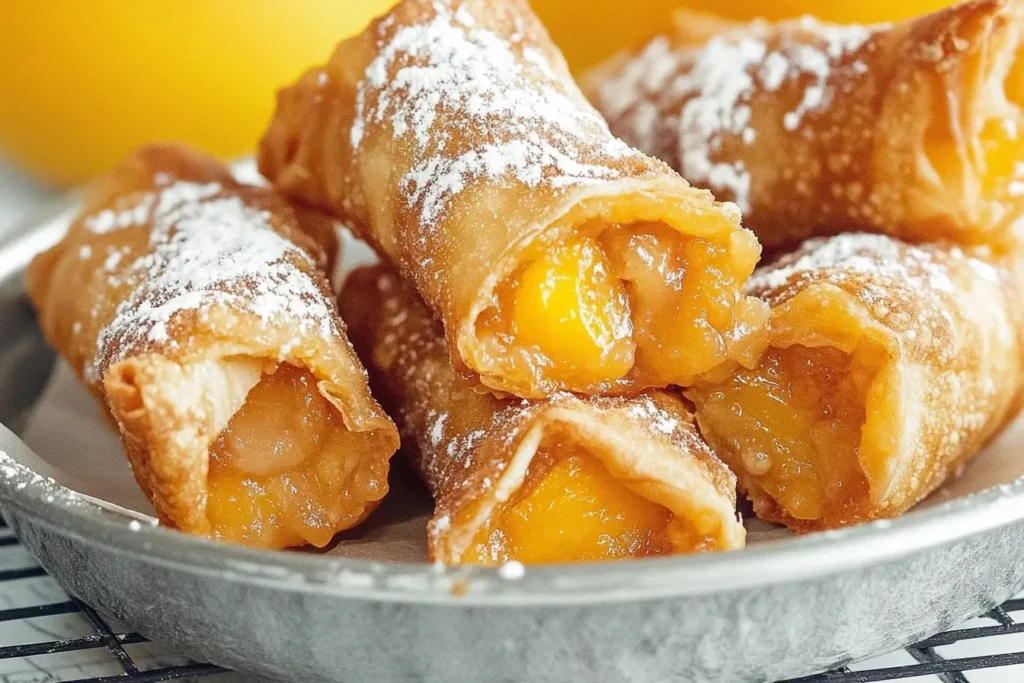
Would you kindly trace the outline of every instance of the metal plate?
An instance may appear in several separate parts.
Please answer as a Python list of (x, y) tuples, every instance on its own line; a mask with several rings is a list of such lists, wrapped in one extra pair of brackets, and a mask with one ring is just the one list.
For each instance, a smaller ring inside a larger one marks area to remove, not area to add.
[[(808, 674), (888, 651), (954, 625), (999, 604), (1024, 584), (1024, 484), (1017, 482), (907, 515), (899, 520), (762, 545), (737, 553), (576, 566), (530, 568), (522, 578), (504, 577), (497, 571), (331, 558), (301, 553), (273, 553), (223, 545), (142, 524), (104, 505), (81, 498), (27, 471), (0, 478), (2, 509), (26, 545), (72, 594), (147, 636), (188, 655), (256, 675), (299, 681), (478, 683), (482, 681), (562, 682), (566, 680), (652, 682), (767, 681)], [(54, 357), (43, 344), (21, 287), (21, 273), (33, 254), (60, 237), (60, 225), (38, 219), (31, 228), (0, 235), (0, 421), (17, 431), (43, 387)], [(18, 461), (28, 449), (11, 432), (0, 427), (0, 449)]]

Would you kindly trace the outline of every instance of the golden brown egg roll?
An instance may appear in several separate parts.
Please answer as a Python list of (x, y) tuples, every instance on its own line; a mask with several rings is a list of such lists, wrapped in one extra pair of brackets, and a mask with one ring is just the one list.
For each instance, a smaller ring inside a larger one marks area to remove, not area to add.
[(451, 355), (458, 373), (491, 389), (539, 399), (561, 390), (621, 393), (685, 383), (728, 360), (751, 360), (751, 346), (768, 313), (755, 301), (742, 296), (743, 285), (759, 258), (759, 244), (740, 224), (739, 212), (692, 188), (668, 167), (617, 141), (574, 84), (563, 59), (524, 0), (406, 0), (360, 35), (340, 44), (327, 65), (312, 70), (279, 95), (277, 114), (260, 146), (259, 169), (290, 197), (345, 219), (417, 288), (435, 316), (443, 321)]
[(947, 240), (958, 244), (1006, 247), (1019, 237), (1018, 218), (1024, 202), (1024, 63), (1021, 59), (1024, 4), (1017, 0), (977, 0), (898, 24), (867, 26), (825, 24), (810, 18), (776, 23), (739, 23), (686, 11), (677, 13), (673, 27), (636, 53), (617, 56), (587, 76), (585, 89), (620, 137), (644, 151), (667, 161), (694, 185), (712, 190), (719, 199), (735, 201), (744, 212), (744, 220), (767, 249), (794, 246), (804, 238), (858, 231), (884, 233), (912, 242)]
[(99, 183), (62, 242), (35, 259), (27, 273), (28, 290), (47, 338), (96, 394), (117, 426), (137, 480), (164, 523), (190, 533), (267, 548), (329, 543), (335, 533), (361, 522), (386, 494), (389, 457), (398, 449), (398, 432), (370, 394), (366, 374), (347, 340), (329, 288), (317, 265), (328, 262), (322, 248), (302, 231), (303, 218), (269, 190), (238, 184), (218, 162), (181, 147), (161, 146), (142, 149)]
[(971, 253), (949, 245), (911, 246), (884, 235), (851, 234), (808, 241), (797, 251), (754, 273), (749, 290), (772, 306), (770, 344), (758, 367), (689, 390), (702, 434), (737, 475), (758, 516), (803, 531), (833, 528), (901, 514), (930, 493), (998, 432), (1019, 407), (1024, 351), (1021, 318), (1024, 314), (1018, 262), (994, 258), (988, 250)]
[(580, 397), (565, 393), (537, 402), (478, 393), (455, 374), (449, 359), (443, 332), (415, 291), (384, 265), (357, 270), (347, 281), (339, 301), (357, 350), (370, 368), (371, 382), (403, 433), (403, 451), (430, 488), (436, 507), (428, 526), (428, 548), (433, 561), (491, 565), (514, 561), (531, 564), (605, 560), (741, 548), (746, 534), (735, 513), (735, 479), (698, 435), (691, 414), (678, 396), (655, 391), (632, 398)]

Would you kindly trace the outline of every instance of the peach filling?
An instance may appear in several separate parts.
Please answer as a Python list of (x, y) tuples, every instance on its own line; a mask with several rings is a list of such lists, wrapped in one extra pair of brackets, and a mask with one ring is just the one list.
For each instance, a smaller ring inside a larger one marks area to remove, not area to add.
[(592, 220), (570, 239), (541, 252), (498, 288), (495, 307), (483, 313), (477, 325), (489, 362), (520, 386), (556, 387), (577, 391), (605, 390), (626, 381), (634, 386), (665, 386), (688, 383), (730, 358), (730, 332), (742, 326), (759, 327), (764, 314), (760, 309), (749, 311), (741, 306), (741, 285), (734, 273), (739, 269), (727, 249), (710, 241), (687, 236), (663, 224), (653, 222), (605, 227)]
[(850, 354), (831, 347), (813, 348), (797, 345), (784, 349), (770, 348), (758, 369), (739, 372), (724, 383), (691, 391), (702, 432), (716, 451), (735, 472), (756, 503), (767, 495), (790, 519), (822, 521), (828, 527), (851, 517), (869, 498), (868, 482), (860, 457), (867, 393), (879, 367), (859, 348)]
[(950, 121), (961, 114), (960, 109), (952, 109), (946, 88), (940, 81), (934, 89), (933, 117), (925, 136), (925, 152), (933, 168), (947, 187), (959, 187), (969, 164), (979, 168), (980, 192), (986, 199), (998, 201), (1016, 201), (1024, 195), (1024, 92), (1024, 61), (1014, 54), (1012, 64), (993, 63), (985, 114), (972, 120), (972, 128), (966, 132), (969, 149), (958, 141), (965, 133), (950, 129)]
[[(715, 540), (698, 532), (687, 522), (679, 519), (667, 508), (640, 495), (618, 480), (593, 456), (574, 450), (562, 455), (552, 455), (561, 449), (560, 445), (554, 449), (542, 451), (535, 456), (522, 486), (508, 501), (498, 506), (479, 530), (463, 561), (472, 564), (496, 565), (513, 560), (528, 564), (545, 564), (638, 558), (677, 552), (690, 552), (712, 548)], [(704, 523), (714, 527), (709, 517)]]
[(359, 521), (368, 503), (380, 499), (386, 492), (386, 471), (368, 473), (357, 467), (359, 456), (372, 450), (371, 435), (348, 431), (338, 410), (319, 392), (314, 376), (307, 370), (283, 363), (271, 374), (265, 374), (247, 396), (244, 404), (211, 446), (208, 482), (207, 516), (216, 539), (267, 548), (280, 548), (310, 544), (323, 548), (337, 532)]
[(553, 372), (573, 375), (576, 382), (583, 384), (596, 384), (611, 376), (625, 376), (632, 363), (632, 346), (630, 339), (629, 305), (622, 287), (611, 275), (600, 249), (593, 240), (578, 240), (561, 245), (543, 255), (523, 270), (515, 286), (510, 289), (512, 325), (518, 343), (536, 349), (554, 365)]
[(985, 172), (982, 183), (982, 190), (985, 196), (997, 199), (1024, 196), (1024, 128), (1024, 120), (1019, 122), (1009, 118), (1001, 120), (988, 122), (982, 131), (980, 140), (985, 166)]

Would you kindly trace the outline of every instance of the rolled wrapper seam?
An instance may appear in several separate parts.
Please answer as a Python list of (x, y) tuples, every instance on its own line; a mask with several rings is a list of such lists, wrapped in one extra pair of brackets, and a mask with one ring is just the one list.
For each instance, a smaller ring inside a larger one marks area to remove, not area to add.
[(771, 24), (760, 21), (747, 24), (680, 10), (672, 27), (640, 51), (617, 56), (584, 77), (585, 89), (619, 137), (668, 162), (690, 181), (740, 205), (746, 221), (767, 249), (794, 246), (807, 237), (860, 231), (885, 233), (909, 241), (944, 241), (1009, 249), (1019, 238), (1019, 216), (1024, 198), (1024, 166), (1017, 161), (1024, 150), (1024, 5), (1014, 0), (973, 0), (933, 14), (892, 25), (832, 25), (808, 18)]
[(137, 479), (164, 522), (190, 532), (270, 547), (328, 542), (335, 532), (362, 520), (385, 494), (388, 458), (397, 448), (397, 431), (369, 393), (366, 375), (346, 338), (328, 286), (318, 267), (328, 262), (323, 249), (301, 230), (306, 214), (296, 212), (268, 190), (240, 185), (216, 162), (182, 148), (157, 145), (140, 151), (94, 188), (86, 207), (59, 245), (35, 259), (27, 275), (29, 293), (38, 310), (44, 333), (101, 401), (118, 428)]
[(447, 563), (564, 562), (743, 547), (745, 533), (735, 513), (734, 478), (699, 437), (690, 413), (678, 397), (659, 391), (632, 398), (577, 397), (566, 393), (541, 401), (502, 399), (475, 391), (451, 369), (442, 333), (414, 292), (385, 266), (357, 270), (346, 283), (340, 301), (355, 344), (370, 369), (373, 386), (399, 424), (406, 441), (404, 451), (429, 488), (435, 500), (435, 512), (428, 526), (428, 548), (432, 559)]
[(1020, 267), (1016, 260), (996, 257), (986, 250), (970, 252), (948, 245), (909, 246), (887, 237), (858, 234), (809, 241), (799, 250), (760, 270), (751, 281), (751, 291), (772, 306), (772, 328), (768, 350), (755, 370), (741, 369), (722, 381), (704, 384), (687, 393), (695, 403), (703, 434), (737, 474), (741, 488), (748, 492), (760, 517), (804, 531), (841, 526), (902, 513), (931, 492), (998, 433), (1019, 408), (1024, 377), (1024, 333)]
[[(340, 44), (331, 60), (279, 94), (278, 112), (260, 146), (260, 170), (291, 197), (341, 216), (410, 281), (444, 325), (455, 368), (466, 378), (496, 390), (539, 399), (567, 389), (587, 393), (632, 393), (645, 388), (684, 383), (723, 363), (750, 357), (736, 331), (763, 328), (765, 312), (741, 292), (760, 254), (756, 239), (741, 227), (736, 208), (715, 203), (709, 193), (693, 189), (667, 167), (618, 141), (577, 89), (560, 54), (523, 0), (405, 0), (361, 35)], [(534, 266), (571, 252), (541, 276)], [(557, 292), (554, 297), (532, 296), (533, 288)]]

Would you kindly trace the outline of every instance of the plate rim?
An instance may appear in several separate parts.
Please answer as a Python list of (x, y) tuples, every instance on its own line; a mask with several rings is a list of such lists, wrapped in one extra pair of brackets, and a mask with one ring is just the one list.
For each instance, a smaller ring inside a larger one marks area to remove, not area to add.
[(140, 523), (137, 517), (69, 489), (19, 463), (18, 450), (33, 452), (2, 424), (0, 427), (0, 494), (5, 512), (23, 515), (65, 537), (138, 556), (144, 560), (194, 574), (214, 574), (282, 589), (377, 601), (413, 603), (445, 603), (461, 606), (517, 606), (606, 603), (663, 598), (695, 597), (836, 575), (935, 549), (1024, 521), (1024, 478), (888, 520), (762, 544), (737, 551), (634, 560), (617, 563), (530, 566), (519, 576), (498, 568), (383, 561), (255, 549), (194, 536), (166, 527)]

